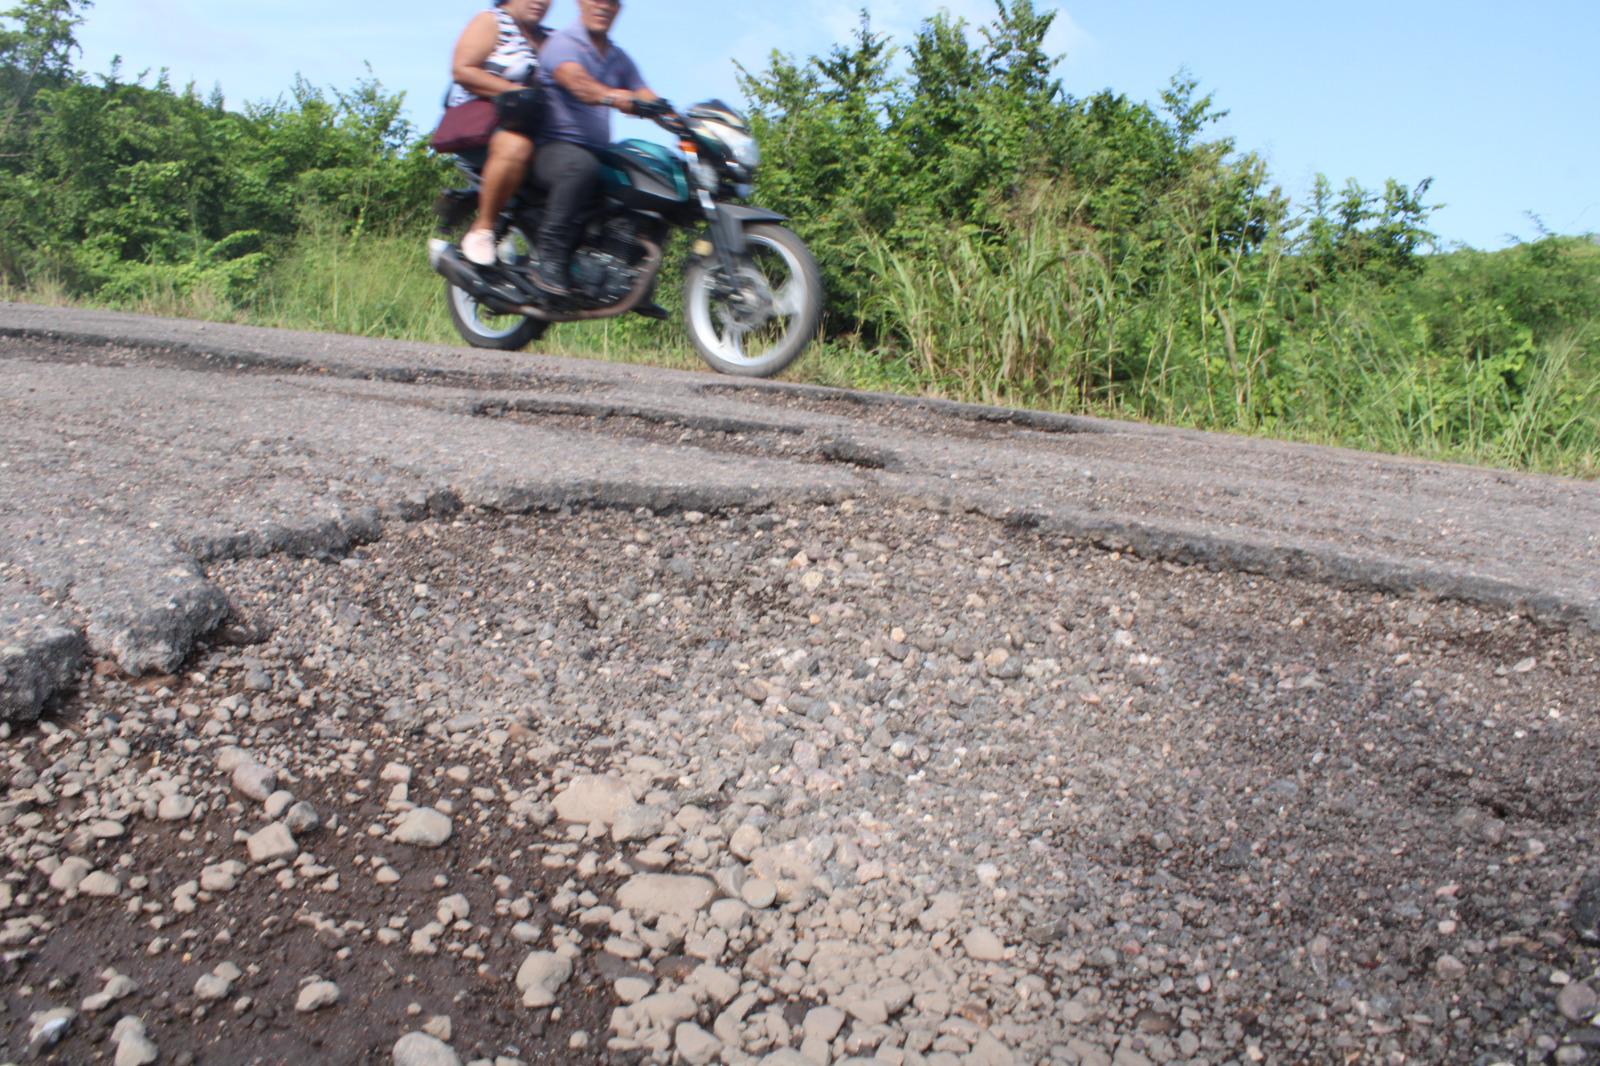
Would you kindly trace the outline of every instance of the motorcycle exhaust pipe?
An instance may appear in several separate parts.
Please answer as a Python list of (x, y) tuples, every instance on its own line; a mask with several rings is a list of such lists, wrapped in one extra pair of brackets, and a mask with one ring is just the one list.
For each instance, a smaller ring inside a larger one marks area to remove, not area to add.
[(429, 241), (429, 262), (432, 269), (452, 284), (466, 292), (480, 303), (499, 313), (518, 313), (516, 303), (506, 299), (484, 280), (477, 270), (461, 256), (459, 249), (454, 245), (440, 238), (435, 238)]

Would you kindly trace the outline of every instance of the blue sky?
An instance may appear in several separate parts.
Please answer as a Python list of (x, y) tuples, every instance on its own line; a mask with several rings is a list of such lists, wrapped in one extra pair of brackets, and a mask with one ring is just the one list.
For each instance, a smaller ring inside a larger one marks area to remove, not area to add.
[[(1478, 0), (1349, 0), (1339, 5), (1171, 0), (1057, 4), (1035, 0), (1059, 13), (1050, 44), (1068, 55), (1058, 72), (1068, 92), (1081, 96), (1105, 88), (1152, 100), (1179, 68), (1188, 68), (1230, 113), (1220, 129), (1267, 159), (1277, 182), (1298, 201), (1319, 172), (1378, 186), (1389, 176), (1411, 183), (1433, 176), (1434, 229), (1446, 240), (1487, 248), (1536, 233), (1529, 211), (1557, 232), (1600, 232), (1600, 2), (1538, 0), (1524, 7)], [(83, 68), (102, 72), (120, 54), (127, 73), (168, 68), (175, 81), (221, 86), (231, 104), (280, 95), (298, 72), (319, 85), (349, 86), (370, 68), (386, 87), (406, 92), (413, 120), (429, 127), (436, 118), (453, 38), (481, 4), (467, 0), (390, 0), (384, 4), (291, 0), (252, 5), (196, 0), (98, 0), (80, 34)], [(821, 52), (850, 33), (862, 0), (749, 0), (733, 4), (696, 0), (629, 0), (614, 33), (659, 93), (680, 101), (716, 95), (737, 99), (733, 61), (759, 68), (772, 48), (803, 55)], [(974, 23), (992, 15), (992, 0), (871, 0), (866, 4), (878, 27), (905, 41), (921, 20), (941, 7)], [(561, 26), (574, 18), (575, 0), (555, 0), (550, 20)], [(617, 135), (648, 135), (650, 127), (624, 121)]]

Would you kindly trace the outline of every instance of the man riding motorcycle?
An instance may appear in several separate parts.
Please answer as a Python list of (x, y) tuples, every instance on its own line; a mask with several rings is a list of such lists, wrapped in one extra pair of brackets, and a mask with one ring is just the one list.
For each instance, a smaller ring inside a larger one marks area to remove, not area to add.
[[(539, 264), (532, 280), (550, 295), (569, 296), (568, 267), (583, 209), (594, 193), (600, 163), (597, 153), (611, 144), (610, 109), (633, 115), (639, 102), (653, 102), (660, 98), (646, 86), (631, 58), (610, 39), (609, 32), (620, 11), (621, 0), (579, 0), (579, 21), (551, 35), (542, 49), (540, 78), (545, 91), (545, 112), (534, 165), (535, 179), (547, 193), (542, 224), (536, 240)], [(652, 304), (638, 309), (651, 317), (665, 317), (665, 311)]]

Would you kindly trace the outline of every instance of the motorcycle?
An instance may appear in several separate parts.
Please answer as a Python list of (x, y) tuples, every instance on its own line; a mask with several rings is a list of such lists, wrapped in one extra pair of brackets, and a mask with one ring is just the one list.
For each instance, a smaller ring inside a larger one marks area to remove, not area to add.
[(482, 268), (467, 260), (450, 238), (476, 211), (482, 156), (456, 159), (469, 184), (443, 193), (436, 207), (441, 229), (429, 245), (430, 265), (444, 277), (451, 319), (464, 341), (476, 347), (518, 351), (543, 335), (552, 324), (620, 316), (636, 309), (655, 310), (651, 300), (672, 227), (703, 231), (690, 247), (683, 288), (685, 324), (695, 350), (715, 371), (764, 378), (780, 372), (802, 354), (818, 331), (824, 299), (820, 272), (808, 248), (777, 213), (737, 202), (748, 197), (760, 155), (744, 116), (716, 99), (678, 113), (665, 101), (639, 102), (636, 113), (679, 137), (679, 151), (640, 139), (623, 140), (601, 153), (599, 192), (570, 260), (570, 296), (551, 297), (532, 281), (543, 194), (529, 181), (496, 222), (498, 262)]

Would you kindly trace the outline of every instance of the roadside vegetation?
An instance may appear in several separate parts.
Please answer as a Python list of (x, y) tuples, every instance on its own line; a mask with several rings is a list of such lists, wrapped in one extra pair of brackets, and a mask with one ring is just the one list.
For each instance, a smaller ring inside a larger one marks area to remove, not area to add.
[[(1426, 180), (1390, 181), (1381, 190), (1319, 181), (1308, 203), (1294, 203), (1274, 185), (1261, 159), (1213, 133), (1220, 111), (1186, 73), (1152, 104), (1107, 91), (1080, 98), (1064, 93), (1042, 43), (1051, 20), (1025, 0), (999, 1), (995, 20), (976, 29), (938, 16), (898, 47), (864, 22), (853, 38), (820, 57), (777, 56), (742, 79), (766, 160), (755, 199), (787, 214), (818, 255), (831, 291), (825, 342), (790, 374), (818, 382), (1141, 419), (1591, 477), (1600, 475), (1600, 249), (1589, 237), (1549, 234), (1494, 252), (1437, 247)], [(369, 81), (342, 92), (296, 83), (281, 98), (237, 110), (158, 75), (78, 71), (72, 35), (89, 8), (83, 0), (23, 0), (0, 25), (0, 289), (5, 296), (438, 342), (455, 340), (423, 251), (433, 196), (450, 175), (404, 116), (401, 99)], [(552, 330), (544, 350), (685, 366), (696, 365), (675, 325), (628, 320)]]

